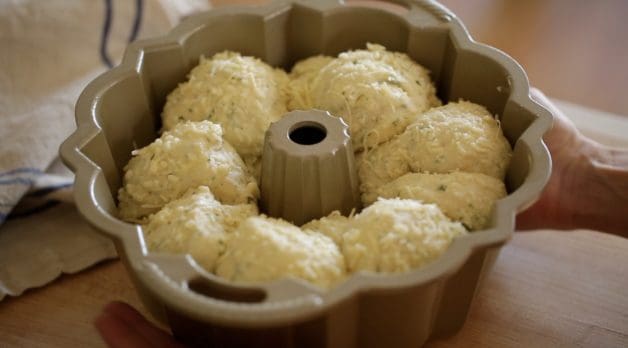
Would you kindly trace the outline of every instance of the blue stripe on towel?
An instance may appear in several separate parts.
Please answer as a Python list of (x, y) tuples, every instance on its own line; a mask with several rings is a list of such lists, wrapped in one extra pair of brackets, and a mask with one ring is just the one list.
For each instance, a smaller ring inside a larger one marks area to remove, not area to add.
[(40, 175), (44, 173), (40, 170), (36, 168), (26, 167), (19, 167), (21, 168), (17, 168), (3, 172), (0, 173), (0, 177), (13, 175), (25, 173), (32, 174)]
[(143, 14), (143, 0), (136, 0), (136, 10), (132, 28), (128, 40), (129, 43), (135, 40), (137, 37), (139, 33), (141, 27)]
[(73, 186), (73, 183), (65, 183), (67, 184), (62, 184), (45, 187), (43, 187), (29, 193), (28, 192), (28, 196), (33, 197), (41, 197), (56, 191), (59, 190), (71, 187)]
[[(107, 67), (112, 68), (114, 63), (108, 53), (108, 46), (111, 29), (111, 25), (113, 21), (113, 0), (104, 0), (105, 9), (103, 25), (101, 33), (99, 53), (102, 61)], [(129, 43), (135, 40), (137, 37), (141, 28), (144, 6), (143, 0), (136, 0), (135, 2), (136, 10), (128, 40)]]
[(101, 33), (100, 44), (100, 53), (101, 59), (106, 66), (110, 68), (114, 66), (108, 54), (107, 49), (112, 19), (112, 6), (113, 8), (112, 0), (104, 0), (105, 6), (105, 10), (103, 26)]
[(19, 178), (15, 178), (4, 180), (0, 180), (0, 186), (7, 185), (16, 185), (16, 184), (29, 186), (33, 184), (33, 180), (28, 178), (23, 178), (17, 177)]

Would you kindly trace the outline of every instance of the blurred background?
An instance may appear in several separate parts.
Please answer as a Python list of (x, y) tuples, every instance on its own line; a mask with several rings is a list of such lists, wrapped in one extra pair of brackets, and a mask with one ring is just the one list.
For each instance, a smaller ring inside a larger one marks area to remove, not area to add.
[[(470, 33), (476, 40), (498, 48), (510, 55), (524, 67), (532, 84), (546, 92), (550, 96), (628, 117), (628, 15), (628, 0), (525, 0), (439, 0), (454, 12), (466, 25)], [(212, 5), (264, 3), (264, 0), (212, 0)]]
[(581, 0), (442, 0), (442, 2), (461, 18), (474, 38), (504, 51), (517, 60), (526, 70), (532, 85), (537, 86), (553, 97), (615, 113), (628, 116), (628, 20), (628, 0), (601, 0), (597, 1)]

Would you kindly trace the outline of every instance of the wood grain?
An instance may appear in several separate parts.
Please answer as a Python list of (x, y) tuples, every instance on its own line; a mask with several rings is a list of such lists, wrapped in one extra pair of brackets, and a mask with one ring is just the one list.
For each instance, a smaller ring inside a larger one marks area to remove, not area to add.
[[(628, 341), (628, 240), (602, 233), (586, 231), (563, 232), (541, 231), (537, 232), (518, 233), (503, 249), (495, 265), (478, 294), (463, 329), (453, 337), (427, 343), (429, 347), (485, 346), (490, 347), (536, 347), (561, 346), (627, 347)], [(0, 301), (0, 346), (51, 347), (104, 347), (103, 343), (91, 324), (105, 303), (115, 300), (125, 301), (143, 310), (121, 263), (116, 260), (99, 265), (80, 274), (65, 276), (47, 287), (27, 292), (23, 296)]]
[(628, 240), (591, 231), (558, 232), (544, 231), (517, 234), (511, 243), (504, 248), (491, 274), (487, 279), (473, 306), (463, 331), (450, 339), (433, 342), (428, 346), (439, 347), (462, 346), (527, 346), (531, 347), (566, 346), (623, 347), (628, 346)]
[(0, 302), (0, 347), (105, 347), (92, 323), (104, 305), (113, 300), (121, 300), (129, 303), (146, 314), (141, 305), (121, 262), (117, 261), (109, 261), (77, 274), (64, 276), (43, 288), (28, 291), (20, 297), (6, 299)]

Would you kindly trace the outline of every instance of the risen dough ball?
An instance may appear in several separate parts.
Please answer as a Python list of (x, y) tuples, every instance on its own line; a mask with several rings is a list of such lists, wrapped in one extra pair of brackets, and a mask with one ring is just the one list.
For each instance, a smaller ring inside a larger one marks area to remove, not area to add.
[(342, 235), (341, 249), (349, 272), (366, 271), (392, 273), (404, 272), (421, 267), (434, 260), (444, 253), (454, 238), (466, 233), (465, 228), (459, 223), (450, 221), (435, 204), (425, 204), (412, 200), (390, 199), (380, 199), (357, 215), (351, 223), (351, 228), (347, 229)]
[(504, 184), (499, 180), (484, 174), (475, 173), (454, 172), (446, 174), (408, 173), (382, 186), (372, 194), (367, 194), (362, 196), (365, 205), (372, 203), (377, 197), (392, 198), (397, 197), (407, 199), (413, 199), (428, 203), (434, 203), (452, 220), (459, 221), (472, 230), (477, 230), (486, 227), (496, 201), (507, 195)]
[(133, 152), (133, 157), (125, 168), (123, 187), (119, 190), (119, 216), (128, 221), (140, 221), (149, 214), (156, 212), (167, 203), (180, 197), (190, 189), (203, 185), (208, 186), (219, 201), (226, 204), (235, 204), (255, 202), (259, 194), (257, 184), (234, 149), (222, 139), (222, 132), (220, 126), (208, 121), (201, 122), (188, 122), (180, 124), (170, 131), (164, 132), (162, 136), (149, 145)]
[(314, 56), (298, 62), (297, 62), (290, 72), (290, 80), (288, 92), (288, 110), (304, 110), (313, 108), (313, 103), (310, 96), (311, 95), (310, 88), (313, 81), (320, 72), (320, 70), (333, 60), (333, 58), (328, 56)]
[(323, 288), (329, 288), (344, 278), (345, 274), (345, 267), (342, 255), (332, 240), (321, 234), (302, 230), (288, 222), (263, 216), (250, 217), (240, 225), (238, 229), (231, 234), (227, 240), (226, 252), (219, 258), (216, 271), (217, 275), (232, 281), (248, 283), (272, 281), (287, 276), (292, 276), (306, 280)]
[(258, 213), (255, 204), (223, 205), (215, 199), (210, 190), (204, 185), (195, 190), (191, 191), (181, 198), (167, 204), (157, 213), (150, 216), (147, 224), (143, 229), (149, 250), (157, 252), (178, 253), (183, 254), (190, 253), (197, 263), (210, 272), (214, 271), (216, 259), (224, 252), (225, 239), (227, 234), (235, 229), (243, 220)]
[(188, 81), (181, 84), (169, 95), (162, 114), (164, 129), (169, 130), (182, 120), (209, 120), (219, 124), (223, 127), (225, 139), (232, 145), (242, 157), (261, 156), (264, 134), (271, 123), (280, 119), (286, 112), (286, 91), (288, 80), (287, 74), (283, 70), (275, 69), (258, 59), (251, 57), (245, 57), (233, 52), (221, 52), (208, 59), (201, 57), (199, 65), (190, 72)]
[(421, 115), (401, 134), (375, 149), (357, 158), (359, 175), (361, 182), (361, 192), (366, 193), (372, 192), (382, 185), (410, 172), (448, 173), (454, 171), (481, 173), (503, 180), (511, 155), (511, 148), (498, 123), (484, 107), (473, 103), (461, 101), (450, 103), (444, 106), (432, 109)]
[(337, 245), (341, 245), (342, 241), (342, 235), (350, 226), (352, 220), (349, 218), (342, 215), (336, 210), (329, 215), (316, 220), (311, 221), (301, 227), (304, 230), (309, 230), (324, 234), (333, 240)]
[[(335, 116), (342, 117), (350, 127), (353, 147), (355, 151), (382, 143), (402, 132), (411, 121), (411, 117), (441, 103), (435, 96), (435, 89), (428, 75), (428, 71), (413, 61), (405, 54), (386, 51), (383, 46), (368, 43), (367, 50), (359, 50), (342, 53), (337, 58), (330, 61), (312, 78), (312, 74), (303, 74), (295, 79), (295, 84), (309, 84), (310, 96), (301, 98), (305, 103), (301, 107), (306, 108), (311, 107), (328, 111)], [(324, 57), (317, 60), (303, 63), (313, 66), (312, 70), (317, 70), (325, 61)]]

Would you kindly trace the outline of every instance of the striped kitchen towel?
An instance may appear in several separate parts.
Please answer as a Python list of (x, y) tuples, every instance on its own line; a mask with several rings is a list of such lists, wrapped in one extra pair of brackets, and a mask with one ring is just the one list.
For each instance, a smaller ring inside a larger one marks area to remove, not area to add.
[(79, 217), (72, 203), (72, 174), (60, 164), (57, 157), (59, 145), (74, 129), (74, 106), (79, 94), (89, 81), (119, 61), (127, 44), (136, 38), (160, 35), (168, 31), (180, 18), (193, 12), (209, 8), (208, 0), (23, 0), (19, 1), (0, 1), (0, 96), (0, 299), (6, 295), (18, 295), (28, 288), (48, 283), (63, 272), (75, 272), (103, 259), (114, 257), (115, 252), (109, 241), (93, 232)]

